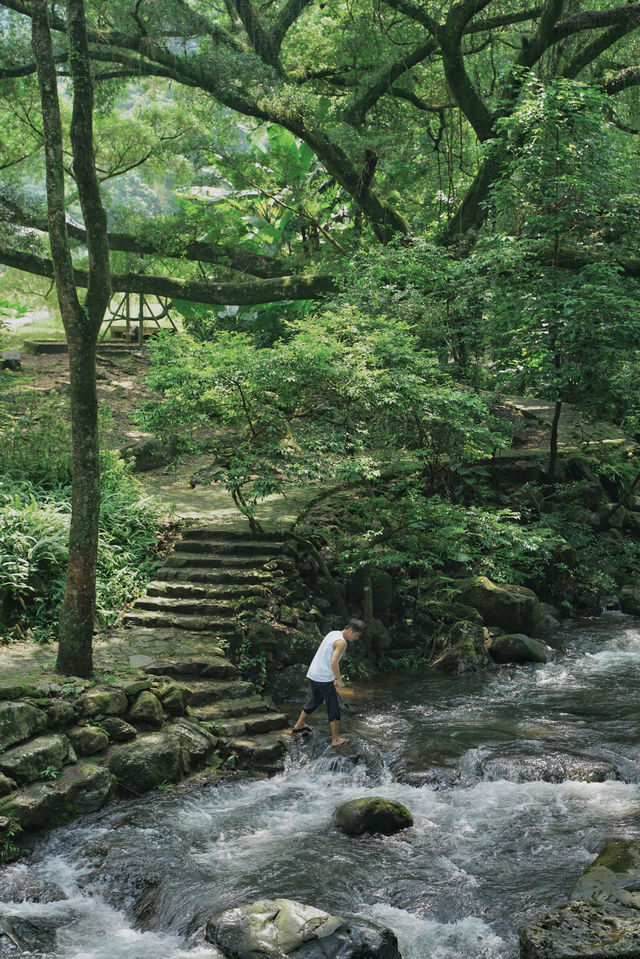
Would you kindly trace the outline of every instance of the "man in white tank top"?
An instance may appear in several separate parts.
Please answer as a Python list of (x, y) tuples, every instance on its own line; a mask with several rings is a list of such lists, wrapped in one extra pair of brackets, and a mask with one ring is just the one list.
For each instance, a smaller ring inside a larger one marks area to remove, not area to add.
[(318, 648), (307, 672), (307, 677), (310, 683), (311, 691), (298, 720), (292, 729), (292, 733), (312, 732), (312, 728), (306, 721), (308, 717), (322, 702), (326, 703), (333, 747), (340, 746), (348, 740), (339, 736), (340, 709), (336, 689), (342, 689), (344, 685), (341, 677), (339, 664), (348, 643), (356, 641), (365, 629), (364, 621), (352, 619), (342, 631), (332, 631), (327, 634)]

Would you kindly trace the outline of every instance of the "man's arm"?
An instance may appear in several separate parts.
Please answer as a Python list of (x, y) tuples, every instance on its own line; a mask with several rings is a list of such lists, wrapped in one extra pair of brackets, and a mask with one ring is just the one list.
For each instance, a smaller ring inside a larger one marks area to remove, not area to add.
[(332, 655), (330, 665), (335, 678), (336, 688), (342, 688), (344, 684), (341, 677), (339, 665), (340, 659), (343, 652), (347, 645), (346, 640), (342, 639), (334, 642)]

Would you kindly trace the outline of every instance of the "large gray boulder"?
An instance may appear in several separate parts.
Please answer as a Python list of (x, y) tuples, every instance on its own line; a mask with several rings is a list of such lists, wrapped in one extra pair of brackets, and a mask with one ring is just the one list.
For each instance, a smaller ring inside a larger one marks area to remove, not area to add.
[[(115, 779), (107, 769), (92, 764), (80, 762), (76, 766), (66, 767), (57, 780), (36, 783), (25, 788), (11, 793), (6, 799), (8, 813), (26, 829), (48, 827), (71, 818), (75, 815), (88, 813), (100, 809), (114, 795), (116, 784)], [(4, 810), (0, 800), (0, 816)]]
[(115, 688), (96, 688), (90, 690), (78, 700), (78, 711), (81, 717), (95, 717), (101, 715), (121, 715), (125, 713), (128, 707), (127, 697), (121, 689)]
[(300, 959), (402, 959), (395, 936), (389, 929), (380, 929), (360, 923), (352, 923), (307, 905), (288, 899), (263, 899), (252, 904), (225, 911), (208, 922), (206, 933), (207, 940), (216, 945), (227, 959), (283, 959), (290, 956)]
[(0, 702), (0, 750), (3, 751), (16, 744), (32, 738), (45, 730), (47, 726), (47, 717), (44, 712), (31, 704), (23, 702), (9, 702)]
[(57, 733), (36, 738), (13, 748), (0, 755), (0, 771), (20, 784), (32, 783), (42, 775), (46, 778), (48, 773), (59, 773), (64, 765), (76, 762), (76, 757), (69, 740), (66, 736)]
[(141, 735), (133, 742), (114, 748), (107, 762), (108, 768), (118, 781), (119, 786), (129, 793), (141, 794), (165, 782), (178, 782), (183, 776), (204, 763), (213, 753), (218, 740), (197, 724), (184, 719), (156, 732)]
[(640, 956), (640, 841), (608, 843), (573, 886), (571, 902), (554, 910), (543, 918), (520, 929), (520, 959), (568, 959), (573, 956), (582, 959), (633, 959)]
[(623, 586), (619, 593), (619, 597), (620, 608), (622, 612), (638, 616), (640, 613), (640, 581), (634, 581)]
[(455, 624), (439, 643), (439, 647), (431, 664), (431, 668), (441, 672), (452, 674), (459, 674), (477, 669), (487, 665), (488, 661), (487, 645), (489, 640), (488, 630), (480, 624), (466, 621), (462, 621)]
[(459, 601), (476, 609), (481, 613), (486, 624), (498, 626), (509, 631), (526, 632), (532, 629), (542, 616), (540, 603), (534, 592), (524, 587), (510, 584), (496, 584), (483, 575), (460, 581), (457, 585), (457, 596)]
[(501, 664), (508, 663), (525, 663), (529, 662), (540, 663), (545, 663), (551, 658), (552, 650), (543, 643), (524, 634), (505, 634), (491, 638), (489, 645), (489, 654), (494, 661)]
[(413, 818), (409, 810), (399, 802), (379, 797), (367, 797), (349, 801), (340, 805), (334, 810), (333, 817), (334, 822), (341, 831), (350, 836), (359, 836), (366, 833), (379, 833), (387, 835), (396, 833), (413, 825)]

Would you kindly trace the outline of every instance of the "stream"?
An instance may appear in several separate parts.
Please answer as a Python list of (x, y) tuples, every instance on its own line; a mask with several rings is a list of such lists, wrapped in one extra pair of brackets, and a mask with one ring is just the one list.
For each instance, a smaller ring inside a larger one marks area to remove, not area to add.
[[(640, 740), (637, 727), (640, 686), (640, 620), (612, 612), (598, 620), (571, 624), (551, 638), (557, 657), (551, 664), (496, 668), (454, 679), (418, 671), (391, 674), (346, 688), (343, 733), (351, 740), (343, 756), (330, 749), (322, 710), (314, 715), (315, 731), (306, 744), (295, 742), (283, 773), (265, 780), (240, 780), (161, 791), (128, 804), (118, 804), (38, 839), (27, 859), (0, 869), (0, 958), (20, 955), (16, 942), (22, 942), (33, 956), (55, 959), (216, 959), (220, 955), (202, 939), (205, 921), (224, 909), (264, 897), (289, 897), (347, 917), (360, 917), (391, 928), (397, 935), (403, 959), (517, 959), (517, 929), (565, 900), (572, 884), (606, 841), (640, 836)], [(341, 801), (377, 794), (403, 802), (413, 813), (414, 827), (394, 837), (345, 838), (332, 824), (332, 811)]]

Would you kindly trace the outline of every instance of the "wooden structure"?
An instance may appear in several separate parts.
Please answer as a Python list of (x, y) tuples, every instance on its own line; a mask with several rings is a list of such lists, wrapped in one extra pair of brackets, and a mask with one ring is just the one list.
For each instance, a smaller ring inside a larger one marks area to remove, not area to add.
[[(161, 328), (161, 320), (167, 318), (172, 329), (177, 332), (177, 327), (170, 313), (170, 300), (162, 297), (153, 297), (151, 303), (146, 294), (123, 293), (114, 308), (110, 303), (109, 311), (104, 321), (104, 328), (100, 336), (99, 342), (103, 342), (109, 332), (115, 337), (120, 338), (129, 343), (136, 343), (141, 347), (146, 337), (154, 332), (153, 325), (157, 329)], [(124, 325), (113, 326), (119, 320), (124, 320)]]

